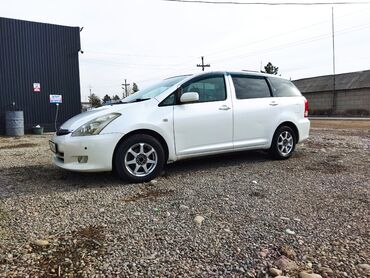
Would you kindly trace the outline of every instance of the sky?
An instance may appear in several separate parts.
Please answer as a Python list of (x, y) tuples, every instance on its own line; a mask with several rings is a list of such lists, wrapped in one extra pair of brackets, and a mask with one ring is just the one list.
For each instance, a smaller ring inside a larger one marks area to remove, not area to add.
[[(82, 101), (86, 101), (90, 90), (102, 98), (105, 94), (122, 96), (122, 83), (136, 83), (141, 89), (170, 76), (201, 72), (197, 66), (204, 55), (205, 63), (212, 65), (205, 71), (222, 70), (249, 70), (258, 71), (269, 62), (278, 67), (280, 75), (291, 80), (308, 77), (331, 74), (333, 70), (331, 5), (307, 6), (219, 5), (172, 2), (160, 0), (107, 0), (103, 1), (91, 0), (0, 0), (0, 17), (5, 17), (70, 26), (84, 27), (81, 33), (81, 42), (83, 53), (79, 55), (81, 88)], [(334, 5), (335, 53), (336, 73), (340, 73), (370, 69), (370, 4), (355, 5)], [(253, 2), (248, 0), (240, 0), (240, 2)]]

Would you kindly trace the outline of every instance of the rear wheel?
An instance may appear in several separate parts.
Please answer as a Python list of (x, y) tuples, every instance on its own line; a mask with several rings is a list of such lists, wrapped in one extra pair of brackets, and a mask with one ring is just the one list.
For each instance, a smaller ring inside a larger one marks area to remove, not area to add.
[(270, 149), (270, 152), (273, 157), (277, 159), (288, 159), (293, 153), (295, 149), (296, 141), (296, 136), (294, 132), (290, 127), (286, 126), (280, 126), (276, 131), (274, 135)]
[(138, 134), (132, 136), (121, 142), (116, 151), (114, 162), (115, 170), (121, 179), (133, 182), (147, 182), (158, 176), (164, 165), (165, 157), (162, 145), (152, 136), (142, 134)]

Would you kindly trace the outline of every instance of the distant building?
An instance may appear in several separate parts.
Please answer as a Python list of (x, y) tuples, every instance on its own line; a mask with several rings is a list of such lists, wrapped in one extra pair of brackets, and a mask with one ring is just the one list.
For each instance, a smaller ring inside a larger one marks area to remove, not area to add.
[(301, 79), (293, 81), (294, 83), (302, 93), (309, 100), (309, 115), (320, 115), (324, 116), (328, 115), (349, 116), (370, 116), (370, 70), (366, 71), (360, 71), (335, 75), (335, 94), (333, 89), (334, 85), (334, 79), (333, 75), (321, 76), (309, 78)]
[(5, 132), (5, 111), (19, 110), (24, 112), (24, 126), (26, 131), (30, 131), (33, 126), (40, 125), (47, 131), (54, 130), (56, 111), (56, 104), (51, 103), (50, 98), (54, 101), (62, 101), (58, 108), (57, 126), (81, 111), (80, 84), (79, 71), (80, 27), (69, 27), (51, 24), (39, 23), (0, 17), (0, 134)]
[(84, 112), (90, 109), (91, 109), (92, 105), (91, 107), (91, 102), (81, 102), (81, 111)]

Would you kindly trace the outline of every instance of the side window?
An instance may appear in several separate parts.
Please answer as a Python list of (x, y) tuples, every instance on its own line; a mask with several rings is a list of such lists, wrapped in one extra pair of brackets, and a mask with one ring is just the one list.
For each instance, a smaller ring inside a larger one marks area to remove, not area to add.
[(168, 106), (175, 105), (176, 101), (174, 100), (176, 100), (175, 97), (175, 93), (173, 93), (171, 94), (162, 101), (159, 105), (160, 106)]
[(271, 97), (270, 89), (265, 78), (264, 77), (256, 76), (245, 76), (241, 75), (237, 76), (233, 75), (232, 78), (234, 85), (237, 99), (241, 99), (262, 98)]
[(272, 86), (272, 91), (274, 96), (279, 97), (288, 97), (301, 96), (301, 93), (291, 81), (274, 77), (269, 77), (269, 80)]
[(185, 85), (182, 89), (182, 93), (191, 92), (197, 92), (199, 95), (199, 102), (221, 101), (226, 99), (226, 91), (224, 78), (222, 75), (218, 77), (214, 77), (206, 78), (199, 80), (195, 81)]

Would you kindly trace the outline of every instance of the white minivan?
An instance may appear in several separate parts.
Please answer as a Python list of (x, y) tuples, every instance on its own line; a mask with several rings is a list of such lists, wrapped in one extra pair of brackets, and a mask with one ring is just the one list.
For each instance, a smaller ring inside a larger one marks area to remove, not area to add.
[(254, 149), (267, 149), (276, 159), (287, 159), (292, 155), (296, 144), (308, 138), (310, 126), (308, 118), (308, 102), (290, 81), (272, 75), (250, 72), (210, 72), (200, 74), (171, 77), (155, 85), (127, 97), (118, 104), (105, 106), (82, 113), (65, 122), (50, 141), (50, 147), (54, 154), (54, 164), (64, 169), (87, 172), (114, 171), (123, 179), (135, 182), (146, 182), (158, 176), (165, 164), (187, 158)]

